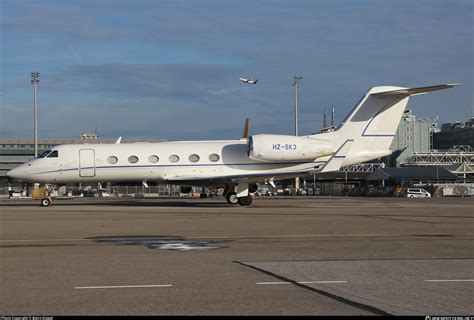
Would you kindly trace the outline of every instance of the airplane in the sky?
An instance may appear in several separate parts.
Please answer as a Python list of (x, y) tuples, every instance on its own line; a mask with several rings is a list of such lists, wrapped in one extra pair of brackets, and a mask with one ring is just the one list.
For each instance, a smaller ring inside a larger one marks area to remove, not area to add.
[(238, 79), (244, 83), (253, 84), (257, 84), (258, 80), (259, 79), (255, 80), (243, 78), (240, 78)]
[[(258, 190), (257, 183), (266, 182), (275, 187), (274, 181), (297, 177), (312, 171), (320, 172), (337, 171), (342, 167), (365, 162), (386, 156), (391, 154), (390, 146), (410, 96), (422, 94), (457, 86), (455, 83), (428, 87), (408, 88), (389, 86), (382, 86), (370, 88), (339, 126), (333, 131), (304, 136), (258, 134), (248, 136), (248, 119), (244, 127), (243, 138), (234, 140), (161, 142), (157, 143), (120, 143), (120, 137), (115, 144), (88, 144), (60, 145), (8, 172), (7, 176), (13, 179), (50, 185), (85, 182), (114, 182), (141, 181), (146, 188), (148, 181), (164, 182), (181, 186), (182, 190), (190, 192), (192, 186), (205, 186), (222, 187), (228, 203), (246, 206), (252, 204), (252, 194)], [(46, 207), (52, 202), (47, 192), (43, 192), (41, 204)]]

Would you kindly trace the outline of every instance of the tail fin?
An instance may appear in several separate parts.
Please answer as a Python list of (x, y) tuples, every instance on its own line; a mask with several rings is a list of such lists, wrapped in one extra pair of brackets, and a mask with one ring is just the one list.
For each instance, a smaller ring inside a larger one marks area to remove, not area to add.
[(343, 166), (359, 163), (382, 157), (391, 154), (390, 146), (397, 130), (402, 116), (408, 102), (410, 96), (422, 94), (433, 91), (445, 89), (457, 86), (457, 84), (446, 84), (443, 85), (415, 88), (392, 87), (387, 86), (371, 88), (362, 98), (359, 102), (337, 129), (335, 132), (328, 133), (328, 135), (335, 135), (337, 143), (334, 147), (339, 148), (348, 139), (354, 139), (349, 153), (344, 162)]
[(350, 135), (366, 137), (375, 136), (393, 136), (396, 132), (402, 115), (404, 111), (410, 96), (427, 93), (432, 91), (445, 89), (457, 86), (456, 84), (447, 84), (438, 86), (415, 88), (387, 87), (375, 87), (370, 89), (344, 121), (341, 125), (340, 130)]

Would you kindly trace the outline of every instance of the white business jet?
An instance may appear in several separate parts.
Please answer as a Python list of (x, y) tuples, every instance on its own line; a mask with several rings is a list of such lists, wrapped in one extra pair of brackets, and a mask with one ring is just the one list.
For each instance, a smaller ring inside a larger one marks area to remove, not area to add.
[[(337, 171), (342, 167), (365, 162), (391, 154), (390, 146), (410, 96), (427, 93), (433, 91), (455, 87), (455, 83), (435, 86), (416, 88), (407, 88), (388, 86), (382, 86), (370, 88), (341, 124), (334, 131), (305, 136), (275, 135), (260, 134), (248, 136), (248, 119), (245, 124), (243, 137), (238, 140), (194, 141), (147, 143), (120, 143), (120, 139), (114, 144), (89, 144), (61, 145), (45, 152), (39, 157), (23, 164), (7, 173), (10, 178), (53, 185), (84, 182), (110, 182), (141, 181), (147, 187), (147, 181), (165, 182), (182, 186), (182, 190), (191, 190), (190, 186), (207, 186), (222, 187), (228, 203), (249, 206), (252, 202), (252, 194), (257, 192), (257, 182), (267, 182), (274, 187), (274, 181), (297, 177), (312, 171), (320, 172)], [(52, 202), (46, 192), (40, 204), (47, 206)]]
[(238, 79), (244, 83), (253, 84), (257, 84), (258, 80), (259, 79), (255, 80), (243, 78), (240, 78)]

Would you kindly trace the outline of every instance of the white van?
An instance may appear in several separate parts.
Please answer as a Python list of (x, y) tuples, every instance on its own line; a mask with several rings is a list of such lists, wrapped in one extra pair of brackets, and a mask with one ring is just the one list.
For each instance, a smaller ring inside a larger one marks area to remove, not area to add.
[(431, 196), (431, 194), (427, 191), (421, 188), (408, 188), (406, 193), (406, 197), (411, 198), (430, 198)]

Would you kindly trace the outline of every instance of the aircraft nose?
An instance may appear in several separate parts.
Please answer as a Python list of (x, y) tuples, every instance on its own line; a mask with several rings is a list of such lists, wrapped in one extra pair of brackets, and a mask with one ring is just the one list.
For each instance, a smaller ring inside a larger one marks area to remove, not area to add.
[(17, 180), (26, 180), (28, 177), (27, 173), (24, 167), (22, 166), (20, 166), (13, 169), (12, 169), (6, 173), (7, 177)]

